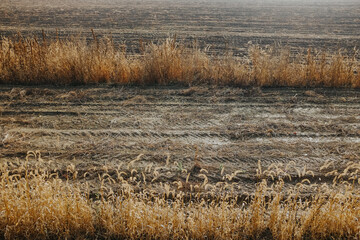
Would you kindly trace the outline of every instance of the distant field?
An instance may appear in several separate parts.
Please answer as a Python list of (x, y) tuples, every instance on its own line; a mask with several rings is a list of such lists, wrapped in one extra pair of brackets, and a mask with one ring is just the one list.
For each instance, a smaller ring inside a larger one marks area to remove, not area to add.
[(115, 41), (126, 45), (129, 51), (138, 51), (140, 38), (146, 41), (158, 41), (177, 34), (178, 38), (190, 44), (196, 39), (198, 44), (203, 47), (208, 46), (212, 53), (228, 51), (233, 51), (235, 55), (243, 55), (247, 53), (249, 42), (263, 46), (276, 44), (290, 46), (295, 53), (301, 48), (318, 48), (322, 50), (335, 51), (340, 48), (352, 51), (354, 47), (360, 47), (360, 38), (359, 34), (360, 24), (360, 3), (356, 1), (304, 1), (252, 1), (173, 1), (169, 0), (149, 1), (93, 0), (85, 1), (56, 1), (50, 0), (39, 3), (28, 0), (9, 1), (5, 0), (0, 3), (0, 34), (9, 36), (19, 32), (26, 36), (33, 34), (40, 36), (43, 28), (49, 37), (55, 38), (56, 28), (60, 37), (80, 34), (91, 39), (91, 27), (100, 35), (111, 35)]

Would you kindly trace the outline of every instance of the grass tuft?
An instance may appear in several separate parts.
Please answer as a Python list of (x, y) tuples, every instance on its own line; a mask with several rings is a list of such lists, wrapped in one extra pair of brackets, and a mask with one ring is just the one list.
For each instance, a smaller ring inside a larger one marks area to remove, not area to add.
[[(341, 172), (335, 174), (334, 182), (330, 185), (324, 184), (311, 186), (307, 178), (289, 189), (284, 187), (283, 177), (287, 178), (290, 174), (284, 172), (288, 167), (273, 165), (264, 170), (258, 169), (259, 179), (254, 192), (242, 200), (230, 190), (237, 184), (225, 181), (213, 186), (212, 199), (198, 193), (207, 189), (206, 184), (199, 185), (193, 197), (189, 199), (189, 192), (179, 190), (175, 184), (162, 182), (160, 191), (153, 191), (146, 189), (139, 191), (131, 183), (136, 177), (145, 174), (133, 170), (127, 179), (125, 174), (119, 174), (117, 179), (106, 173), (99, 175), (99, 192), (90, 194), (87, 182), (80, 184), (75, 166), (71, 164), (66, 170), (66, 179), (60, 178), (58, 172), (53, 172), (43, 166), (43, 160), (38, 152), (29, 152), (26, 162), (16, 166), (4, 162), (0, 169), (0, 238), (11, 239), (23, 238), (30, 239), (78, 238), (97, 239), (119, 238), (130, 239), (247, 239), (354, 239), (359, 238), (360, 195), (356, 185), (359, 181), (358, 174), (360, 163), (353, 163)], [(318, 192), (307, 198), (302, 194), (312, 188)], [(30, 168), (29, 159), (35, 157), (36, 167)], [(207, 170), (201, 169), (202, 175), (206, 179)], [(304, 170), (304, 177), (312, 175)], [(117, 190), (112, 190), (112, 186), (118, 186)], [(322, 171), (328, 167), (324, 165)], [(216, 186), (222, 186), (216, 190)]]

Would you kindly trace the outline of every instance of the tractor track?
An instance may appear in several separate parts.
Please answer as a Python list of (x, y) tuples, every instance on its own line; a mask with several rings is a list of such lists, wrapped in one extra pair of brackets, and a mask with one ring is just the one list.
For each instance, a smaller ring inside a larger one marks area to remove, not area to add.
[[(360, 92), (356, 90), (338, 89), (297, 89), (283, 88), (263, 89), (217, 88), (204, 86), (188, 88), (184, 87), (153, 87), (149, 88), (101, 86), (95, 87), (50, 87), (0, 86), (0, 160), (14, 162), (24, 159), (28, 151), (40, 151), (43, 160), (56, 162), (54, 168), (63, 169), (70, 164), (74, 164), (82, 171), (96, 167), (108, 165), (110, 169), (121, 163), (126, 165), (142, 153), (142, 158), (137, 162), (139, 169), (152, 163), (162, 166), (169, 155), (171, 164), (180, 164), (181, 168), (191, 170), (195, 162), (209, 171), (209, 180), (214, 182), (222, 180), (217, 173), (222, 166), (228, 174), (238, 168), (242, 172), (233, 179), (244, 183), (245, 188), (249, 189), (260, 160), (264, 168), (274, 164), (293, 164), (299, 168), (305, 167), (317, 173), (315, 179), (326, 179), (318, 169), (327, 161), (345, 165), (349, 161), (360, 161)], [(170, 174), (166, 179), (177, 179)], [(286, 184), (293, 184), (294, 180), (290, 181)]]

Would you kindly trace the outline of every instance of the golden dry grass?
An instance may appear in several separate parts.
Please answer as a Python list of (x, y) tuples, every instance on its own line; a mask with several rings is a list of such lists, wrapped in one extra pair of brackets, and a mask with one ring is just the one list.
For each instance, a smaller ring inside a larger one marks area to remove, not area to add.
[[(360, 163), (350, 162), (343, 171), (329, 171), (326, 176), (334, 176), (333, 184), (310, 184), (306, 178), (291, 188), (284, 188), (284, 179), (292, 177), (287, 173), (292, 166), (270, 165), (264, 172), (259, 164), (258, 174), (259, 181), (248, 199), (241, 200), (230, 190), (235, 184), (227, 184), (226, 179), (230, 180), (238, 173), (236, 172), (224, 177), (225, 181), (210, 187), (222, 186), (211, 193), (214, 198), (206, 198), (199, 194), (190, 199), (186, 198), (188, 192), (180, 190), (179, 184), (163, 183), (160, 191), (152, 191), (147, 188), (141, 191), (136, 191), (132, 181), (145, 181), (134, 167), (136, 159), (125, 166), (134, 178), (125, 180), (121, 171), (116, 179), (105, 173), (99, 176), (100, 187), (96, 198), (90, 198), (88, 185), (77, 180), (77, 172), (74, 166), (67, 167), (67, 179), (60, 179), (57, 173), (52, 173), (42, 163), (41, 155), (30, 151), (26, 160), (18, 166), (13, 166), (9, 163), (3, 163), (0, 169), (0, 238), (11, 239), (19, 238), (36, 239), (70, 238), (105, 239), (237, 239), (338, 239), (359, 238), (360, 224), (358, 218), (360, 214), (360, 197), (358, 188)], [(208, 188), (206, 169), (200, 171), (204, 181), (198, 188), (198, 193)], [(299, 177), (314, 175), (305, 169), (296, 169)], [(312, 187), (317, 192), (306, 198), (302, 194)], [(34, 155), (38, 163), (30, 165), (29, 158)], [(325, 163), (320, 170), (327, 170), (331, 163)], [(117, 191), (112, 190), (111, 185), (119, 187)]]
[(78, 38), (73, 38), (66, 40), (52, 40), (20, 37), (16, 40), (2, 38), (0, 46), (0, 83), (15, 84), (80, 84), (103, 83), (130, 84), (169, 84), (173, 83), (194, 84), (208, 83), (222, 85), (247, 86), (283, 86), (306, 87), (360, 87), (360, 62), (356, 53), (350, 56), (344, 52), (330, 53), (308, 50), (307, 54), (300, 54), (293, 56), (288, 49), (261, 48), (254, 46), (249, 47), (249, 56), (245, 58), (238, 58), (228, 54), (221, 56), (211, 56), (196, 48), (187, 48), (173, 40), (169, 39), (157, 45), (153, 44), (141, 44), (141, 54), (135, 55), (128, 55), (122, 47), (116, 47), (109, 38), (97, 39), (94, 34), (94, 40), (91, 44)]

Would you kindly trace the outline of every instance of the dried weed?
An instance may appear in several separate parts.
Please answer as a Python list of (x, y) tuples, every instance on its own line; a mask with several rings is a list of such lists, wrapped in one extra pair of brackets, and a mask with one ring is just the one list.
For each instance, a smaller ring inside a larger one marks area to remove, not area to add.
[[(226, 54), (222, 56), (210, 56), (204, 51), (194, 48), (188, 48), (172, 39), (168, 39), (160, 44), (142, 44), (142, 54), (129, 56), (123, 50), (115, 49), (112, 42), (108, 38), (96, 39), (91, 43), (79, 39), (59, 40), (47, 40), (40, 44), (36, 39), (20, 37), (17, 41), (6, 38), (2, 39), (0, 49), (0, 83), (15, 84), (80, 84), (103, 83), (152, 85), (157, 84), (163, 85), (175, 83), (189, 85), (195, 85), (207, 83), (221, 85), (244, 86), (258, 86), (329, 87), (360, 87), (360, 76), (356, 70), (360, 68), (357, 53), (353, 56), (348, 56), (341, 51), (334, 53), (319, 52), (309, 49), (307, 54), (300, 54), (294, 57), (288, 49), (261, 48), (257, 46), (249, 46), (249, 57), (239, 58)], [(26, 92), (14, 90), (13, 95), (25, 96)], [(184, 91), (184, 95), (196, 93), (195, 88)]]

